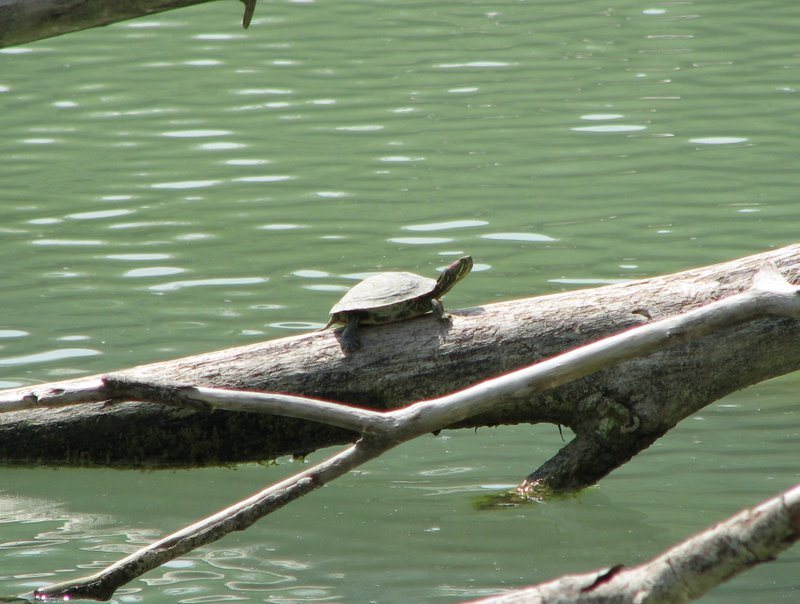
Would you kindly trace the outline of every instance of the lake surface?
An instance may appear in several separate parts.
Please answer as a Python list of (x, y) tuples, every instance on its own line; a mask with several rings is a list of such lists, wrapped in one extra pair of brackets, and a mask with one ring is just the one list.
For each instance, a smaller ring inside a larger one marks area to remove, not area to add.
[[(447, 297), (449, 307), (462, 307), (666, 273), (743, 256), (798, 241), (799, 3), (783, 1), (743, 4), (680, 1), (603, 3), (575, 2), (259, 2), (251, 29), (240, 30), (241, 3), (219, 2), (0, 51), (0, 253), (4, 263), (3, 314), (0, 330), (0, 388), (47, 382), (298, 333), (324, 325), (329, 307), (362, 273), (386, 269), (412, 270), (431, 276), (456, 255), (471, 253), (476, 271)], [(800, 481), (798, 375), (788, 375), (729, 396), (686, 421), (626, 466), (574, 499), (494, 511), (477, 511), (475, 499), (515, 484), (562, 446), (555, 426), (524, 426), (445, 433), (408, 444), (253, 526), (151, 573), (115, 594), (115, 602), (454, 602), (621, 562), (635, 565), (687, 536)], [(277, 465), (170, 472), (0, 468), (0, 596), (88, 572), (301, 468), (300, 463), (281, 459)], [(794, 602), (800, 595), (800, 553), (795, 546), (771, 564), (750, 571), (705, 597), (702, 602)]]

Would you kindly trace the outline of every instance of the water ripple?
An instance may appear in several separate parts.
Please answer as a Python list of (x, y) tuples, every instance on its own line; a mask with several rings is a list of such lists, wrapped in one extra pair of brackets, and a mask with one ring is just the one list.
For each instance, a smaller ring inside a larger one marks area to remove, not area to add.
[(296, 321), (294, 322), (280, 322), (270, 323), (269, 326), (274, 328), (298, 331), (307, 331), (320, 328), (323, 324), (317, 323)]
[(239, 149), (247, 147), (247, 145), (242, 143), (228, 142), (216, 142), (214, 143), (205, 143), (197, 147), (198, 149), (203, 150), (217, 151), (218, 150), (226, 150)]
[(217, 579), (224, 579), (224, 575), (212, 571), (192, 570), (178, 570), (176, 571), (169, 571), (160, 577), (156, 578), (142, 578), (141, 580), (149, 585), (170, 585), (179, 583), (190, 582), (201, 580), (206, 581)]
[(502, 232), (500, 233), (493, 233), (482, 235), (482, 238), (493, 240), (520, 241), (529, 242), (554, 242), (559, 240), (543, 234), (522, 232)]
[(116, 217), (134, 213), (134, 210), (128, 209), (116, 209), (114, 210), (107, 210), (75, 213), (67, 215), (67, 218), (79, 220), (90, 220)]
[(588, 114), (580, 116), (580, 119), (591, 121), (598, 121), (613, 120), (622, 119), (624, 116), (621, 114)]
[(226, 165), (245, 166), (261, 165), (273, 163), (269, 160), (265, 159), (258, 159), (240, 158), (238, 159), (229, 159), (222, 162)]
[(463, 220), (459, 220), (413, 225), (402, 226), (402, 230), (413, 231), (436, 231), (484, 226), (490, 224), (486, 221), (480, 220), (472, 220), (467, 219)]
[(223, 33), (213, 33), (209, 34), (199, 34), (192, 36), (193, 39), (200, 40), (223, 41), (238, 39), (243, 37), (242, 35)]
[(137, 278), (146, 277), (154, 277), (170, 275), (186, 272), (187, 269), (176, 267), (148, 267), (144, 268), (134, 269), (128, 271), (123, 274), (123, 277)]
[(146, 261), (165, 260), (171, 258), (171, 254), (163, 253), (132, 253), (128, 254), (110, 254), (105, 256), (106, 259), (125, 261)]
[(211, 595), (180, 599), (180, 604), (208, 604), (220, 602), (232, 602), (236, 601), (249, 600), (249, 598), (232, 594), (225, 594), (221, 595)]
[[(294, 581), (295, 579), (292, 577), (273, 574), (272, 580), (268, 580), (265, 576), (265, 580), (257, 581), (231, 581), (226, 583), (226, 586), (232, 590), (237, 591), (264, 591), (273, 590), (276, 584)], [(260, 573), (260, 575), (264, 575), (267, 573)]]
[(256, 229), (263, 230), (277, 231), (284, 230), (289, 230), (302, 229), (309, 228), (305, 225), (294, 224), (288, 223), (277, 223), (273, 224), (260, 225)]
[(334, 128), (338, 131), (353, 132), (372, 132), (379, 131), (384, 129), (384, 125), (370, 124), (363, 125), (341, 126)]
[(13, 329), (2, 329), (0, 332), (0, 339), (5, 338), (13, 338), (26, 336), (30, 335), (29, 332)]
[(453, 242), (453, 238), (435, 237), (397, 237), (395, 238), (390, 238), (388, 241), (395, 243), (410, 245), (433, 245)]
[(183, 63), (184, 65), (205, 67), (206, 66), (215, 66), (224, 64), (223, 62), (215, 59), (199, 59), (195, 60), (190, 60)]
[(446, 69), (454, 69), (465, 68), (472, 69), (477, 68), (481, 69), (486, 68), (503, 68), (515, 65), (515, 63), (496, 61), (471, 61), (473, 62), (450, 63), (443, 63), (434, 65), (435, 68)]
[(749, 139), (742, 137), (727, 137), (719, 136), (717, 137), (702, 137), (689, 139), (690, 143), (705, 145), (722, 145), (737, 144), (747, 142)]
[(0, 358), (0, 366), (14, 366), (48, 362), (73, 358), (102, 355), (101, 351), (85, 348), (65, 348), (63, 349), (56, 349), (38, 353), (14, 357)]
[(18, 141), (24, 144), (37, 145), (46, 145), (61, 142), (57, 139), (49, 138), (29, 138)]
[(167, 228), (177, 226), (184, 226), (188, 223), (177, 221), (149, 221), (147, 222), (132, 222), (115, 224), (108, 227), (111, 230), (143, 229)]
[(306, 278), (310, 278), (314, 279), (319, 278), (325, 278), (330, 276), (330, 273), (322, 271), (310, 269), (302, 269), (291, 272), (293, 275)]
[(311, 291), (334, 292), (338, 292), (340, 293), (349, 289), (347, 286), (344, 286), (332, 284), (312, 284), (310, 285), (304, 285), (303, 288)]
[(235, 94), (244, 95), (288, 95), (293, 94), (294, 91), (289, 89), (276, 89), (269, 88), (265, 89), (244, 89), (236, 91)]
[(108, 242), (101, 240), (75, 239), (71, 240), (65, 239), (39, 239), (29, 242), (33, 245), (42, 246), (97, 246), (104, 245)]
[(644, 130), (648, 127), (644, 126), (636, 125), (609, 124), (607, 125), (602, 125), (570, 128), (572, 131), (579, 132), (609, 133), (634, 132)]
[(26, 554), (37, 553), (43, 553), (42, 549), (55, 545), (62, 545), (69, 542), (66, 540), (55, 540), (57, 539), (43, 540), (33, 540), (11, 541), (3, 543), (0, 543), (0, 550), (9, 549), (26, 549)]
[(178, 281), (151, 286), (147, 289), (160, 292), (174, 291), (186, 288), (197, 287), (219, 286), (238, 285), (247, 285), (260, 284), (268, 281), (268, 278), (256, 277), (245, 277), (241, 278), (216, 278)]
[(155, 183), (149, 186), (154, 189), (189, 189), (204, 188), (218, 185), (222, 182), (219, 180), (195, 180), (193, 181), (183, 181), (159, 183)]
[(394, 156), (388, 156), (380, 157), (378, 161), (387, 162), (411, 162), (424, 161), (426, 158), (423, 156), (403, 156), (398, 155)]
[(282, 182), (296, 179), (296, 176), (286, 175), (262, 175), (260, 176), (251, 176), (234, 178), (233, 182), (255, 182), (259, 183), (272, 182)]
[(446, 476), (454, 474), (459, 474), (473, 471), (474, 467), (465, 466), (461, 467), (445, 467), (421, 471), (417, 474), (424, 476)]
[(226, 130), (198, 129), (196, 130), (189, 130), (171, 131), (163, 132), (161, 136), (176, 138), (199, 138), (223, 136), (232, 134), (231, 131)]

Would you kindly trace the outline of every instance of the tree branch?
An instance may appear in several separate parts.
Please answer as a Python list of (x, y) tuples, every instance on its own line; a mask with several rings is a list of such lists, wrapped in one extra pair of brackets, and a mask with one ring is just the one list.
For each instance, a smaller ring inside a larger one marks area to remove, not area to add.
[(145, 573), (171, 560), (208, 543), (215, 541), (231, 532), (245, 529), (264, 516), (336, 478), (348, 472), (353, 468), (379, 455), (386, 448), (376, 448), (367, 441), (361, 441), (316, 466), (271, 486), (206, 518), (169, 535), (141, 549), (98, 572), (89, 576), (57, 583), (35, 590), (30, 596), (38, 600), (61, 599), (83, 599), (108, 600), (118, 588)]
[(650, 604), (672, 604), (688, 602), (698, 598), (720, 584), (756, 565), (773, 560), (776, 555), (788, 548), (800, 539), (800, 484), (754, 507), (742, 511), (723, 522), (673, 547), (645, 564), (630, 568), (620, 565), (581, 575), (569, 575), (528, 588), (474, 601), (471, 604), (531, 604), (545, 602), (553, 604), (617, 604), (621, 602), (646, 602)]

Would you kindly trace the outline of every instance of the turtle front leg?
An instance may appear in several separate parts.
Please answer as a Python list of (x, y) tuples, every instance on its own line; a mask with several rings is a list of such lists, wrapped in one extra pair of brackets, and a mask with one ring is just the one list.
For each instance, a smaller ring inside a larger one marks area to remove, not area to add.
[(346, 324), (341, 334), (341, 343), (343, 350), (347, 353), (355, 352), (362, 346), (357, 332), (359, 327), (360, 317), (354, 313), (353, 315), (348, 316)]
[(451, 316), (445, 312), (443, 304), (439, 299), (431, 299), (431, 310), (438, 320), (446, 322), (450, 322)]

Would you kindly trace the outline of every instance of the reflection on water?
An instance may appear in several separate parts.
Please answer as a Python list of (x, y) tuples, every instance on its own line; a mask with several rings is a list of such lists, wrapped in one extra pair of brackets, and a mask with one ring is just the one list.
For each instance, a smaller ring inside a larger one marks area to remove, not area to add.
[[(0, 541), (2, 596), (30, 591), (44, 584), (82, 575), (105, 567), (113, 561), (132, 553), (160, 536), (156, 530), (122, 526), (113, 516), (77, 513), (50, 499), (0, 496), (0, 523), (5, 538), (16, 533), (23, 534), (29, 538)], [(239, 548), (217, 549), (205, 552), (200, 551), (170, 562), (141, 579), (145, 585), (158, 588), (165, 596), (180, 596), (180, 602), (218, 601), (234, 598), (237, 592), (277, 592), (275, 602), (311, 589), (329, 597), (329, 592), (323, 588), (298, 585), (297, 573), (310, 570), (308, 565), (277, 554), (275, 549), (261, 544)], [(140, 601), (143, 589), (133, 584), (118, 591), (118, 601)], [(30, 569), (34, 566), (52, 571), (31, 573)], [(47, 566), (54, 559), (63, 559), (56, 568)]]
[[(290, 2), (271, 7), (244, 33), (229, 6), (209, 4), (0, 51), (0, 236), (4, 262), (0, 362), (0, 386), (9, 387), (82, 375), (320, 328), (332, 304), (357, 280), (384, 270), (406, 270), (430, 276), (457, 255), (472, 254), (475, 272), (447, 296), (451, 308), (634, 279), (737, 257), (797, 240), (796, 33), (797, 7), (684, 3), (603, 8), (583, 1), (568, 3), (367, 4)], [(795, 377), (790, 376), (738, 394), (704, 410), (600, 485), (571, 501), (478, 514), (469, 498), (516, 482), (562, 446), (554, 428), (522, 426), (421, 439), (242, 533), (155, 571), (117, 594), (118, 601), (211, 602), (232, 600), (454, 601), (617, 562), (635, 563), (693, 532), (797, 481)], [(248, 468), (178, 475), (0, 470), (0, 589), (16, 593), (102, 565), (273, 480), (272, 469)], [(796, 588), (796, 554), (788, 552), (780, 562), (751, 571), (703, 601), (777, 602)]]
[(27, 365), (61, 360), (79, 357), (84, 357), (102, 354), (99, 351), (91, 349), (73, 348), (64, 348), (62, 349), (57, 349), (16, 357), (10, 357), (0, 358), (0, 366), (4, 366)]

